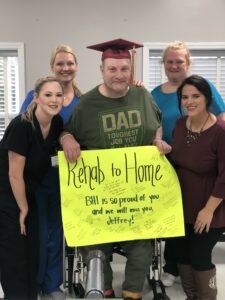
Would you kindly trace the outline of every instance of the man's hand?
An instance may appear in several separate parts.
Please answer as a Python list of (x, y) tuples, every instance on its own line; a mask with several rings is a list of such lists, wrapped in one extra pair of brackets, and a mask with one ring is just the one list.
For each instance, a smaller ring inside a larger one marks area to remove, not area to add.
[(159, 150), (161, 155), (167, 154), (171, 152), (172, 148), (171, 146), (164, 141), (160, 139), (155, 139), (153, 142), (154, 145), (157, 146), (158, 150)]
[(61, 137), (61, 144), (64, 151), (65, 156), (68, 162), (73, 163), (76, 161), (80, 154), (80, 145), (75, 139), (72, 134), (66, 133)]

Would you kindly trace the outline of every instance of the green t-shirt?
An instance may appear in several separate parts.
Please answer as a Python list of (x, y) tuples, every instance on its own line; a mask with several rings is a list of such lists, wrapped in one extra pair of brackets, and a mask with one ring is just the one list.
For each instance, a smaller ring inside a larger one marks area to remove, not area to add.
[(81, 96), (79, 103), (77, 104), (69, 121), (66, 126), (66, 130), (72, 133), (80, 144), (82, 149), (98, 149), (117, 148), (135, 146), (148, 145), (152, 144), (155, 134), (157, 128), (161, 126), (161, 113), (152, 98), (149, 92), (144, 88), (131, 86), (126, 96), (119, 98), (108, 98), (99, 93), (98, 86), (92, 90)]

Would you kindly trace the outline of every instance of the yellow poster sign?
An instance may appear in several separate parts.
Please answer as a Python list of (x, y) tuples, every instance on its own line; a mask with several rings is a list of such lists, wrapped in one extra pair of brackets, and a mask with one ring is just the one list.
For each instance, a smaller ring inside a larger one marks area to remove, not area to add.
[(142, 239), (171, 237), (184, 235), (184, 225), (181, 193), (177, 175), (165, 156), (161, 156), (157, 148), (153, 146), (143, 146), (115, 149), (82, 151), (78, 160), (73, 164), (68, 163), (62, 151), (58, 153), (60, 178), (61, 199), (63, 223), (66, 240), (69, 246), (80, 246), (120, 241)]

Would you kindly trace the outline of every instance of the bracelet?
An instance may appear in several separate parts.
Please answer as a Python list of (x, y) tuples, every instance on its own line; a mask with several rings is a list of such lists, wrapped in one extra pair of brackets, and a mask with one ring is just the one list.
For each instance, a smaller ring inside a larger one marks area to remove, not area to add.
[(67, 133), (63, 135), (60, 139), (60, 144), (63, 145), (63, 139), (67, 136), (72, 136), (72, 134), (71, 133)]

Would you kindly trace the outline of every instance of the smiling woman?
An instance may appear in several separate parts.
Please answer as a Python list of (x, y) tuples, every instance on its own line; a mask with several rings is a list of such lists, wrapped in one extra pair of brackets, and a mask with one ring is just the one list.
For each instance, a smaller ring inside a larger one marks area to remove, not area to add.
[[(178, 104), (181, 114), (182, 114), (181, 106), (188, 116), (187, 120), (187, 124), (188, 132), (195, 134), (197, 133), (199, 137), (203, 131), (207, 129), (216, 122), (216, 118), (211, 112), (210, 114), (210, 109), (212, 101), (212, 93), (209, 84), (200, 77), (196, 75), (192, 75), (189, 79), (186, 79), (185, 86), (183, 82), (177, 91), (178, 97)], [(192, 83), (196, 81), (196, 86)], [(187, 83), (190, 82), (190, 84)]]
[(176, 259), (184, 290), (188, 298), (193, 299), (198, 296), (201, 299), (216, 299), (217, 292), (216, 281), (216, 271), (214, 263), (212, 261), (212, 251), (214, 247), (219, 240), (225, 228), (225, 204), (223, 200), (225, 196), (224, 180), (225, 176), (225, 163), (224, 159), (225, 147), (225, 121), (216, 118), (214, 114), (210, 112), (210, 105), (212, 101), (212, 94), (209, 83), (203, 78), (196, 75), (192, 75), (184, 80), (177, 91), (179, 107), (184, 109), (187, 115), (178, 119), (175, 126), (173, 135), (172, 148), (170, 159), (176, 168), (181, 187), (184, 212), (185, 229), (186, 235), (174, 240), (177, 249), (180, 249), (176, 253)]
[(61, 80), (63, 84), (64, 88), (64, 93), (65, 97), (64, 102), (64, 107), (66, 107), (70, 105), (73, 100), (74, 102), (74, 97), (76, 96), (80, 97), (81, 93), (75, 81), (75, 77), (77, 72), (78, 64), (77, 59), (71, 47), (67, 45), (59, 45), (53, 50), (50, 63), (51, 69), (55, 76)]
[[(0, 260), (1, 282), (4, 293), (5, 299), (37, 299), (37, 288), (38, 243), (37, 212), (35, 194), (37, 187), (51, 166), (51, 156), (56, 154), (56, 147), (59, 135), (63, 128), (63, 122), (61, 118), (58, 114), (62, 106), (63, 100), (63, 88), (59, 80), (53, 77), (46, 77), (37, 81), (35, 88), (35, 99), (23, 114), (18, 116), (11, 121), (0, 143), (0, 233), (1, 237), (0, 244)], [(56, 104), (53, 112), (46, 103), (50, 104), (54, 97)], [(44, 126), (46, 129), (44, 135), (40, 128)]]
[[(39, 214), (39, 227), (40, 249), (40, 256), (38, 278), (39, 289), (43, 297), (48, 297), (52, 299), (65, 299), (65, 296), (59, 288), (63, 281), (63, 233), (61, 217), (60, 197), (58, 171), (57, 168), (51, 168), (41, 184), (36, 193), (37, 202)], [(77, 59), (75, 54), (70, 46), (61, 44), (56, 47), (52, 52), (50, 62), (50, 66), (53, 73), (62, 82), (64, 93), (64, 99), (62, 108), (60, 114), (62, 117), (65, 124), (68, 121), (73, 110), (78, 101), (79, 97), (81, 93), (75, 81), (78, 66)], [(34, 99), (34, 92), (32, 89), (28, 94), (22, 106), (21, 111), (23, 112), (29, 104)], [(53, 112), (55, 103), (51, 108), (51, 112)]]
[[(210, 87), (207, 82), (197, 75), (193, 75), (185, 81), (183, 81), (187, 84), (182, 83), (178, 90), (179, 105), (179, 109), (183, 108), (188, 116), (187, 121), (187, 143), (190, 145), (198, 140), (201, 135), (203, 131), (207, 129), (216, 123), (216, 116), (209, 112), (212, 101), (212, 95)], [(192, 84), (196, 81), (196, 85)], [(190, 84), (187, 83), (190, 82)]]

